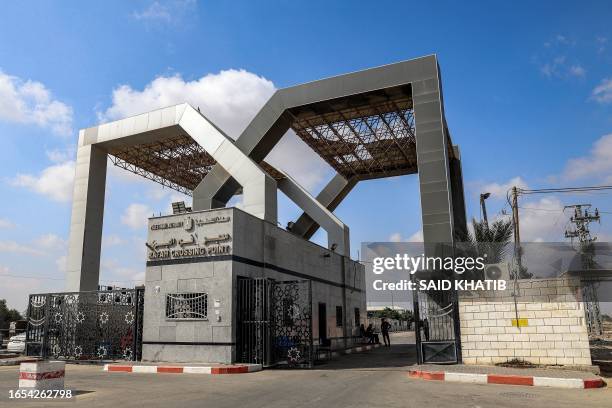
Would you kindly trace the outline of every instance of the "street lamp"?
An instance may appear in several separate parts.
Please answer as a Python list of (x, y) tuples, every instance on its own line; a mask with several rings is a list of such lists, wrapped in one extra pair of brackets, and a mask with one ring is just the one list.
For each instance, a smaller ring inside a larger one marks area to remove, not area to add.
[(487, 230), (489, 228), (487, 215), (485, 201), (487, 199), (491, 196), (489, 192), (485, 193), (480, 194), (480, 202), (482, 210), (484, 223)]

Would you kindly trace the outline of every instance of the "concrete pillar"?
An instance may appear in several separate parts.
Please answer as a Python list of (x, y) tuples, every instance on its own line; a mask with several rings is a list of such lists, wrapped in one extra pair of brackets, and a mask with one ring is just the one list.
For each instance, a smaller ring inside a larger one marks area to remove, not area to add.
[(99, 275), (105, 193), (107, 154), (103, 149), (94, 145), (84, 145), (84, 131), (80, 132), (74, 183), (68, 254), (66, 265), (66, 291), (82, 291), (97, 290)]
[[(437, 247), (438, 243), (452, 243), (454, 239), (453, 208), (448, 152), (449, 148), (445, 126), (439, 75), (439, 70), (431, 70), (432, 78), (423, 79), (412, 83), (415, 123), (417, 159), (422, 215), (422, 222), (424, 242), (429, 243)], [(425, 248), (429, 256), (434, 256), (432, 247)]]
[[(317, 196), (316, 200), (324, 206), (328, 211), (334, 211), (339, 204), (348, 194), (354, 187), (357, 183), (357, 179), (355, 177), (348, 180), (339, 174), (336, 174)], [(312, 219), (305, 211), (297, 220), (293, 227), (292, 232), (306, 239), (310, 239), (319, 228), (319, 224)]]
[[(229, 174), (243, 189), (243, 211), (277, 225), (277, 182), (263, 170), (248, 156), (244, 153), (219, 129), (210, 122), (199, 112), (189, 106), (185, 110), (179, 121), (180, 127), (211, 155), (217, 163), (223, 170), (218, 170), (222, 175), (223, 184), (220, 180), (211, 183), (215, 188), (219, 187), (227, 189), (233, 185), (223, 186), (228, 180)], [(193, 208), (197, 210), (207, 207), (215, 208), (220, 207), (221, 202), (214, 197), (202, 193), (211, 186), (199, 190), (197, 196), (197, 205)]]
[(285, 173), (285, 179), (279, 181), (278, 186), (281, 191), (304, 211), (316, 224), (321, 226), (328, 234), (328, 248), (332, 248), (333, 244), (336, 246), (335, 251), (339, 254), (350, 258), (349, 228), (343, 223), (329, 210), (320, 202), (315, 198), (310, 195), (310, 193), (289, 176)]

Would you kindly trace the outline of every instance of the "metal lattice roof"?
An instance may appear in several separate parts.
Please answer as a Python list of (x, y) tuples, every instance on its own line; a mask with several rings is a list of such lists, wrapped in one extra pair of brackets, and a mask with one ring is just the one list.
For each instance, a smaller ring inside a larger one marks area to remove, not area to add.
[[(188, 135), (182, 134), (165, 140), (128, 146), (114, 147), (109, 149), (108, 153), (113, 164), (119, 167), (190, 196), (196, 187), (216, 163), (212, 156), (210, 155)], [(261, 165), (270, 176), (278, 180), (284, 178), (283, 174), (267, 163), (262, 161)]]
[(357, 177), (364, 179), (383, 177), (413, 173), (417, 171), (415, 131), (411, 90), (410, 85), (317, 103), (292, 109), (293, 122), (291, 126), (298, 136), (325, 160), (329, 165), (346, 178)]
[[(369, 179), (417, 173), (417, 163), (414, 115), (411, 84), (323, 101), (291, 108), (286, 111), (290, 119), (291, 127), (301, 139), (342, 176), (348, 178)], [(217, 162), (187, 134), (179, 134), (159, 141), (128, 146), (110, 147), (108, 152), (115, 165), (185, 194), (190, 195)], [(283, 179), (284, 175), (263, 160), (260, 165), (269, 175), (277, 180)], [(449, 142), (449, 156), (454, 154)]]

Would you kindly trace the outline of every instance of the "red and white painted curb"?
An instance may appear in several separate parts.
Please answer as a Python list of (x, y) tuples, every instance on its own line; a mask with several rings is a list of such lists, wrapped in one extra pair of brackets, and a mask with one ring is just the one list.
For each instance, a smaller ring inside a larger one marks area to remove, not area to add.
[(410, 370), (408, 375), (412, 378), (419, 378), (427, 380), (434, 380), (454, 382), (485, 384), (497, 384), (512, 385), (535, 386), (553, 387), (562, 388), (575, 388), (580, 389), (599, 388), (604, 386), (605, 382), (600, 378), (580, 379), (582, 378), (561, 378), (530, 376), (491, 374), (461, 373), (454, 372), (432, 371)]
[(113, 372), (142, 373), (161, 373), (184, 374), (240, 374), (256, 372), (262, 370), (262, 365), (260, 364), (237, 365), (225, 366), (179, 366), (145, 365), (132, 365), (104, 364), (104, 371)]

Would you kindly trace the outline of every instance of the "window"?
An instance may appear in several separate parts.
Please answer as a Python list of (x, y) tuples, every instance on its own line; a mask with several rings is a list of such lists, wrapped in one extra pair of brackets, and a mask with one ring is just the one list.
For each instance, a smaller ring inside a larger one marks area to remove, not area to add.
[(342, 306), (336, 306), (336, 326), (338, 327), (342, 327), (343, 325), (343, 311)]
[(186, 319), (205, 320), (207, 319), (207, 293), (175, 293), (166, 295), (166, 318), (174, 320)]
[(354, 311), (355, 323), (355, 327), (359, 327), (360, 325), (360, 310), (359, 308), (355, 308)]

